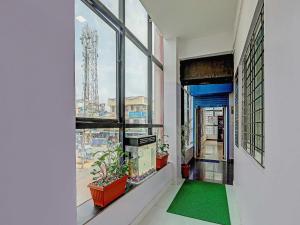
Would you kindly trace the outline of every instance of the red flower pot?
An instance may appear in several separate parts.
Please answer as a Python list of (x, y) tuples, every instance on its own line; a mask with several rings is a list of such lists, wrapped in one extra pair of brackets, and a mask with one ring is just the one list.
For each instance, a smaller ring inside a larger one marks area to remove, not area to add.
[(189, 178), (190, 169), (190, 165), (186, 164), (182, 164), (181, 166), (182, 176), (184, 178)]
[(166, 166), (166, 165), (168, 161), (168, 154), (164, 154), (166, 155), (156, 155), (156, 169), (159, 170), (165, 166)]
[(120, 196), (125, 193), (128, 176), (126, 175), (121, 178), (113, 182), (106, 186), (98, 186), (92, 183), (88, 185), (90, 189), (93, 200), (95, 205), (99, 206), (104, 207), (116, 199)]

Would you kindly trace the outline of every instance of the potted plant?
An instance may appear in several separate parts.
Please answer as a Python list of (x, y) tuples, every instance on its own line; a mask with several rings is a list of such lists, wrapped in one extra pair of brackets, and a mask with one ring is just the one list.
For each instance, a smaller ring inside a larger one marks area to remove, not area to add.
[[(164, 142), (162, 139), (158, 139), (158, 143), (156, 151), (156, 169), (159, 170), (165, 166), (167, 166), (166, 165), (168, 161), (168, 155), (169, 144)], [(164, 135), (164, 137), (169, 137), (166, 135)]]
[(97, 157), (95, 162), (92, 164), (93, 168), (91, 172), (93, 176), (93, 182), (88, 185), (95, 205), (99, 206), (104, 207), (116, 199), (120, 196), (125, 193), (128, 176), (128, 165), (125, 159), (126, 154), (123, 150), (120, 144), (110, 146), (106, 151), (97, 151), (93, 156)]
[(190, 165), (186, 163), (186, 148), (189, 136), (189, 128), (188, 123), (185, 123), (181, 128), (181, 150), (182, 162), (181, 166), (182, 176), (184, 178), (189, 178), (190, 166)]

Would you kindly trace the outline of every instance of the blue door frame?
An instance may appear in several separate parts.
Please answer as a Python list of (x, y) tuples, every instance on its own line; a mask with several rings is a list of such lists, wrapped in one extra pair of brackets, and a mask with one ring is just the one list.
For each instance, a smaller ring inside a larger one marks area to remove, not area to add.
[[(197, 85), (193, 85), (189, 86), (189, 92), (193, 97), (193, 118), (196, 118), (195, 111), (196, 113), (196, 109), (200, 108), (211, 107), (225, 107), (226, 109), (226, 119), (227, 125), (226, 123), (227, 128), (226, 132), (227, 132), (226, 138), (227, 152), (227, 160), (229, 160), (230, 153), (228, 152), (230, 151), (229, 140), (230, 135), (229, 134), (230, 116), (229, 101), (229, 93), (233, 92), (233, 87), (232, 83), (227, 83), (229, 84), (217, 84)], [(195, 132), (195, 123), (193, 123), (193, 132)], [(195, 143), (195, 140), (192, 141)]]

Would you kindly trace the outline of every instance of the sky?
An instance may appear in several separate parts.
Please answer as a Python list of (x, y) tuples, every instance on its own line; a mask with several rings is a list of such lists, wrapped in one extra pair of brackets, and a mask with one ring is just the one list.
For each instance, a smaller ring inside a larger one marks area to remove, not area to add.
[[(80, 38), (83, 27), (87, 24), (94, 30), (97, 30), (98, 36), (98, 82), (100, 103), (107, 103), (107, 98), (116, 98), (116, 32), (84, 4), (80, 0), (76, 0), (75, 9), (75, 70), (76, 92), (76, 99), (82, 99), (83, 95), (83, 63), (82, 50), (83, 50)], [(125, 49), (125, 69), (126, 97), (133, 96), (147, 96), (147, 58), (130, 40), (126, 38)], [(126, 26), (140, 39), (142, 43), (147, 44), (147, 14), (138, 0), (126, 0), (126, 19), (127, 23)], [(118, 11), (117, 0), (101, 0), (115, 15)], [(77, 19), (81, 17), (81, 22)]]

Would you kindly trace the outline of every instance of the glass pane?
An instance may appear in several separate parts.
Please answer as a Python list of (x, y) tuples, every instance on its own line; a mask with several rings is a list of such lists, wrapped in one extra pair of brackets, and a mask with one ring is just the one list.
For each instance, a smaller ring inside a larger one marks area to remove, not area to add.
[(263, 28), (260, 26), (262, 25), (258, 26), (257, 27), (257, 28), (255, 32), (255, 44), (256, 46), (260, 44), (263, 38)]
[(262, 135), (262, 123), (255, 123), (255, 134), (260, 135)]
[(163, 63), (164, 57), (163, 41), (163, 37), (159, 30), (153, 22), (152, 25), (152, 42), (153, 40), (152, 47), (152, 51), (154, 56), (162, 63)]
[(119, 0), (99, 0), (116, 16), (117, 17), (119, 17)]
[(163, 113), (164, 95), (164, 77), (163, 72), (157, 65), (153, 63), (153, 107), (152, 112), (153, 124), (163, 124)]
[(256, 48), (255, 52), (256, 50), (255, 55), (255, 63), (257, 61), (260, 56), (261, 58), (262, 50), (263, 52), (263, 47), (261, 43), (257, 48), (256, 46)]
[(256, 85), (259, 84), (260, 84), (261, 80), (262, 82), (263, 70), (262, 69), (260, 70), (259, 71), (256, 75), (255, 77), (255, 81)]
[(146, 46), (144, 47), (148, 47), (148, 15), (146, 11), (142, 5), (139, 0), (126, 0), (125, 3), (125, 19), (126, 27)]
[(255, 122), (262, 122), (262, 110), (258, 110), (260, 111), (256, 111), (255, 114)]
[(107, 150), (107, 148), (116, 144), (119, 142), (119, 130), (115, 128), (109, 129), (96, 129), (76, 130), (76, 175), (77, 197), (77, 206), (83, 203), (91, 198), (90, 192), (87, 186), (92, 180), (92, 175), (90, 174), (92, 166), (94, 159), (93, 154), (97, 151)]
[(261, 150), (262, 148), (262, 137), (258, 136), (256, 136), (255, 141), (255, 146), (259, 149)]
[(147, 114), (148, 110), (148, 100), (147, 96), (148, 88), (147, 90), (148, 68), (148, 59), (130, 40), (126, 38), (125, 47), (125, 94), (125, 114), (126, 123), (144, 124), (148, 122), (148, 118)]
[(246, 143), (246, 150), (249, 154), (250, 152), (250, 143)]
[(257, 98), (261, 96), (262, 96), (262, 85), (258, 85), (260, 86), (256, 87), (255, 92), (254, 98), (256, 99)]
[(256, 63), (255, 67), (255, 71), (259, 71), (263, 65), (262, 66), (263, 61), (262, 63), (262, 57), (260, 57)]
[(125, 132), (125, 136), (128, 137), (144, 136), (148, 135), (148, 128), (126, 128)]
[(255, 159), (260, 163), (262, 163), (262, 156), (261, 151), (255, 151)]
[(116, 119), (116, 32), (108, 25), (88, 8), (86, 5), (79, 0), (76, 1), (75, 22), (75, 71), (76, 93), (76, 117), (84, 117), (108, 119)]
[(257, 99), (255, 101), (255, 110), (262, 109), (262, 97), (261, 97)]

